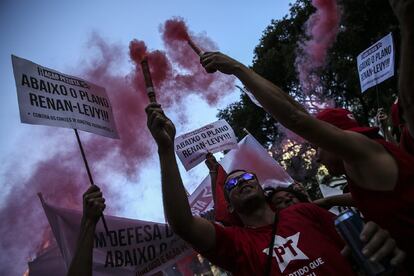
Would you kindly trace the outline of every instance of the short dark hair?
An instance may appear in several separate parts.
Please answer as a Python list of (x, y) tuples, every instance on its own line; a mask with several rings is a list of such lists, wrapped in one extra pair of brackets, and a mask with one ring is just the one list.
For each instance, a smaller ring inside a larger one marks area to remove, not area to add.
[(309, 202), (309, 200), (307, 196), (303, 193), (290, 187), (282, 187), (280, 186), (275, 188), (273, 187), (268, 187), (264, 188), (265, 193), (267, 201), (270, 203), (271, 203), (272, 199), (273, 196), (277, 193), (281, 191), (287, 192), (293, 195), (301, 202)]

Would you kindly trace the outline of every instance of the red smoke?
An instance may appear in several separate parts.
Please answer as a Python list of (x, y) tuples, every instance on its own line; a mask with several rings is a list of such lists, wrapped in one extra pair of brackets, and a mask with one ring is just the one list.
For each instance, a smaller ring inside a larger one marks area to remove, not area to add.
[(131, 58), (138, 64), (142, 61), (147, 54), (147, 48), (145, 44), (145, 42), (134, 39), (134, 40), (131, 41), (129, 46), (130, 54)]
[[(318, 71), (322, 69), (325, 64), (328, 51), (335, 41), (339, 29), (340, 15), (341, 17), (340, 10), (335, 0), (312, 0), (312, 5), (316, 8), (316, 12), (310, 17), (306, 23), (306, 34), (309, 38), (309, 40), (299, 42), (298, 48), (298, 55), (295, 64), (301, 86), (303, 91), (308, 97), (310, 103), (306, 106), (316, 106), (321, 105), (318, 95), (322, 94), (322, 89), (320, 81), (320, 77)], [(309, 95), (313, 93), (313, 97)]]
[(164, 41), (172, 41), (177, 40), (186, 41), (190, 38), (188, 33), (188, 29), (182, 18), (177, 17), (166, 21), (164, 24), (164, 29), (169, 31), (163, 33), (163, 37)]
[[(81, 195), (88, 187), (89, 183), (73, 130), (49, 128), (44, 134), (45, 142), (60, 140), (64, 148), (58, 150), (50, 157), (45, 155), (42, 161), (38, 163), (32, 174), (26, 177), (21, 174), (23, 160), (16, 160), (9, 165), (4, 181), (11, 189), (3, 203), (3, 207), (0, 211), (0, 232), (1, 238), (0, 250), (8, 254), (1, 254), (0, 275), (12, 275), (23, 274), (29, 257), (35, 254), (39, 245), (44, 242), (42, 235), (48, 226), (44, 213), (36, 194), (41, 191), (48, 202), (67, 208), (81, 208)], [(137, 183), (144, 162), (156, 153), (153, 140), (146, 128), (146, 115), (144, 110), (148, 102), (140, 66), (136, 66), (127, 76), (117, 74), (119, 64), (125, 60), (124, 52), (125, 46), (113, 45), (107, 43), (95, 33), (90, 40), (90, 46), (98, 50), (100, 55), (76, 74), (85, 79), (105, 87), (111, 102), (120, 139), (116, 140), (82, 132), (80, 134), (95, 182), (101, 187), (107, 200), (107, 213), (112, 214), (129, 204), (118, 197), (119, 189), (124, 188), (122, 183), (114, 183), (108, 182), (112, 175), (123, 175), (128, 179)], [(136, 62), (142, 58), (142, 54), (146, 52), (159, 102), (166, 108), (174, 106), (174, 110), (183, 110), (182, 101), (188, 94), (197, 94), (211, 104), (217, 103), (221, 97), (234, 88), (234, 79), (220, 74), (207, 74), (199, 63), (199, 58), (185, 42), (177, 39), (177, 29), (166, 23), (161, 31), (166, 51), (148, 51), (144, 43), (137, 40), (131, 41), (131, 59)], [(217, 49), (212, 41), (202, 36), (195, 36), (195, 40), (207, 48), (213, 50)], [(137, 192), (136, 200), (146, 196)], [(143, 185), (159, 185), (159, 183), (143, 183)]]

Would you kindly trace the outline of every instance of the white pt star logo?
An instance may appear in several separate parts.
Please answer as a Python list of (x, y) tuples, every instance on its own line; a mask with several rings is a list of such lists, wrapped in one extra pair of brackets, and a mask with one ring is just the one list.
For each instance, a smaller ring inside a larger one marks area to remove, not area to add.
[[(291, 261), (296, 260), (305, 260), (310, 259), (298, 248), (298, 244), (300, 232), (286, 238), (276, 235), (275, 238), (275, 242), (273, 248), (273, 256), (276, 260), (280, 270), (282, 274), (286, 268)], [(267, 248), (262, 251), (269, 256), (269, 249)]]

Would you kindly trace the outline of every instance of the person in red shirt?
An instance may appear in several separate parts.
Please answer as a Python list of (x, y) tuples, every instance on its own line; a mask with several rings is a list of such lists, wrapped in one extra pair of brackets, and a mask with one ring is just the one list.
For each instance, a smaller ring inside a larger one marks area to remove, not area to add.
[(414, 0), (390, 0), (391, 6), (400, 24), (401, 40), (400, 64), (398, 72), (399, 72), (399, 93), (398, 97), (402, 110), (404, 120), (406, 124), (401, 133), (400, 144), (404, 150), (414, 155), (414, 76)]
[(230, 213), (227, 208), (227, 204), (224, 193), (224, 182), (227, 176), (227, 173), (222, 166), (218, 163), (213, 154), (209, 153), (206, 156), (205, 164), (209, 169), (209, 174), (210, 176), (212, 193), (214, 205), (214, 217), (215, 221), (219, 222), (226, 226), (241, 226), (243, 225), (239, 217), (235, 214)]
[[(346, 174), (351, 187), (352, 196), (357, 203), (358, 207), (366, 217), (379, 223), (383, 227), (390, 231), (392, 236), (396, 238), (399, 246), (409, 254), (407, 260), (414, 259), (414, 192), (413, 173), (414, 161), (413, 157), (402, 151), (396, 146), (386, 142), (377, 134), (378, 130), (358, 126), (349, 111), (329, 112), (329, 116), (350, 117), (346, 122), (352, 124), (339, 127), (329, 122), (316, 118), (299, 108), (297, 102), (275, 85), (239, 62), (219, 52), (206, 52), (201, 56), (200, 61), (208, 73), (220, 72), (235, 75), (254, 95), (266, 111), (272, 115), (274, 119), (298, 135), (319, 148), (319, 154), (324, 163), (329, 163), (329, 172), (333, 175)], [(414, 273), (414, 265), (410, 268)], [(387, 199), (385, 202), (380, 199)]]
[(396, 135), (397, 136), (397, 140), (399, 143), (400, 148), (406, 152), (414, 156), (414, 139), (412, 135), (410, 133), (408, 128), (408, 124), (405, 123), (402, 113), (403, 113), (403, 110), (401, 110), (400, 101), (399, 103), (398, 97), (395, 102), (393, 104), (391, 108), (391, 115), (393, 131)]
[[(154, 139), (157, 143), (161, 169), (162, 189), (164, 209), (167, 220), (175, 233), (185, 240), (195, 249), (214, 263), (230, 271), (235, 275), (303, 275), (308, 272), (314, 275), (354, 275), (348, 260), (341, 255), (340, 251), (343, 245), (333, 226), (333, 218), (331, 214), (315, 205), (309, 203), (297, 204), (284, 209), (277, 214), (271, 209), (266, 200), (264, 192), (254, 174), (244, 171), (236, 171), (229, 173), (225, 181), (224, 189), (229, 211), (237, 213), (244, 226), (224, 227), (197, 216), (192, 215), (183, 183), (179, 171), (174, 150), (175, 126), (166, 116), (158, 104), (152, 103), (146, 109), (148, 120), (147, 125)], [(381, 260), (388, 256), (394, 265), (401, 263), (404, 257), (404, 253), (396, 247), (393, 240), (386, 231), (380, 228), (374, 222), (370, 222), (365, 225), (361, 235), (362, 241), (366, 243), (363, 254), (374, 260)]]

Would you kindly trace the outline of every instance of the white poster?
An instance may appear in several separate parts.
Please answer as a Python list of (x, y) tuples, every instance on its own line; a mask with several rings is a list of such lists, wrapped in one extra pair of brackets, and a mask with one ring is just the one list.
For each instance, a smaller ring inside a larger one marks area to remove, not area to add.
[(369, 88), (374, 86), (393, 76), (394, 74), (394, 49), (392, 35), (391, 33), (386, 36), (364, 51), (358, 55), (357, 60), (358, 71), (360, 80), (361, 90), (363, 92)]
[(175, 151), (187, 171), (193, 168), (204, 160), (208, 152), (213, 153), (230, 149), (237, 148), (237, 139), (232, 128), (230, 126), (225, 120), (220, 120), (213, 123), (175, 138)]
[(27, 60), (12, 55), (12, 62), (17, 91), (21, 122), (25, 123), (78, 129), (112, 138), (118, 138), (117, 132), (110, 102), (107, 96), (104, 88), (76, 77), (70, 76), (48, 68), (39, 65)]

